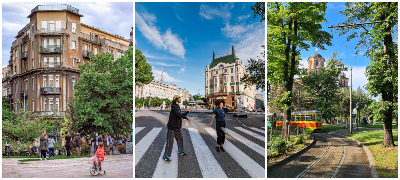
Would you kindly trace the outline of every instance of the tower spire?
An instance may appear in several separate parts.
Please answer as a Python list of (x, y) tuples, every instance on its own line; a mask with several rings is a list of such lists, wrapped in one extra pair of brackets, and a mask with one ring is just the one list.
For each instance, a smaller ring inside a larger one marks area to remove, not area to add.
[(215, 54), (213, 50), (213, 61), (215, 58)]
[(234, 55), (235, 54), (234, 45), (232, 45), (232, 54)]

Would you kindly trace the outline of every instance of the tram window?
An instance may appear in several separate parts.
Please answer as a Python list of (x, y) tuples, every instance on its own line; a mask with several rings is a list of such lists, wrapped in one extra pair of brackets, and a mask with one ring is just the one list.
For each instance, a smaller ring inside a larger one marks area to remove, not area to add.
[(305, 121), (305, 115), (301, 115), (301, 121)]
[(321, 121), (321, 115), (319, 114), (315, 115), (317, 116), (317, 121)]
[(300, 116), (301, 115), (296, 115), (296, 121), (301, 121)]
[(295, 121), (295, 116), (293, 114), (291, 117), (291, 121)]
[(312, 115), (306, 115), (306, 120), (308, 121), (312, 121)]

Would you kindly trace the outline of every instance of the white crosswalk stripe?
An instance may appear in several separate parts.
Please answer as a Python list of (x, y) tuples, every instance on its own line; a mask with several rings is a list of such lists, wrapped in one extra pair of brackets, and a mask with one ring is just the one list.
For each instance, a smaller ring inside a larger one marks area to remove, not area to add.
[(244, 144), (261, 155), (265, 157), (265, 148), (264, 148), (257, 144), (249, 140), (244, 137), (233, 131), (228, 129), (229, 130), (228, 133), (230, 135), (234, 138), (236, 139), (240, 142)]
[(170, 162), (166, 162), (162, 159), (164, 155), (166, 144), (166, 142), (164, 146), (158, 162), (157, 165), (157, 166), (153, 175), (153, 178), (177, 178), (178, 176), (178, 148), (176, 139), (174, 139), (174, 143), (170, 159), (171, 160)]
[[(239, 149), (227, 140), (225, 140), (224, 148), (237, 163), (253, 178), (265, 178), (265, 169), (258, 164), (252, 159)], [(216, 131), (212, 128), (205, 128), (206, 131), (216, 140), (217, 140), (217, 136)]]
[(143, 127), (136, 127), (135, 130), (135, 134), (136, 134), (145, 128)]
[(254, 127), (248, 127), (251, 129), (258, 132), (265, 134), (265, 131), (260, 129), (258, 129)]
[(150, 132), (139, 141), (135, 146), (135, 167), (137, 164), (150, 146), (155, 139), (158, 135), (162, 129), (163, 128), (153, 128)]
[(265, 137), (250, 131), (241, 127), (235, 127), (235, 129), (237, 129), (245, 133), (251, 135), (249, 136), (253, 136), (253, 137), (265, 142)]
[(266, 128), (264, 127), (260, 127), (264, 129)]
[(225, 173), (215, 158), (197, 130), (197, 129), (192, 128), (188, 128), (189, 133), (192, 141), (193, 147), (195, 151), (196, 156), (199, 163), (200, 169), (203, 176), (203, 178), (227, 178), (226, 174)]

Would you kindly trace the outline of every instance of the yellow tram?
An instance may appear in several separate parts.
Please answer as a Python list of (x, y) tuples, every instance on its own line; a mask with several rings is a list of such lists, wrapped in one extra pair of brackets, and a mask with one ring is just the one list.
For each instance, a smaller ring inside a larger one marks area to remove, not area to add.
[[(321, 116), (321, 112), (316, 110), (312, 110), (308, 111), (302, 111), (292, 112), (291, 114), (291, 118), (290, 125), (293, 126), (298, 126), (303, 127), (305, 124), (307, 128), (314, 130), (321, 130), (322, 125)], [(277, 116), (276, 126), (278, 127), (283, 125), (283, 113), (278, 113)]]

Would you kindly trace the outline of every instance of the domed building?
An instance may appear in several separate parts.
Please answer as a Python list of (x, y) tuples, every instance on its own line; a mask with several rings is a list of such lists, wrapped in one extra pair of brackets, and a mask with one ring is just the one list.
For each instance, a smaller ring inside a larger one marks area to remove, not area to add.
[(308, 72), (312, 71), (316, 71), (319, 72), (317, 71), (321, 68), (319, 67), (324, 67), (325, 60), (321, 55), (316, 52), (317, 53), (312, 54), (307, 60), (308, 64)]

